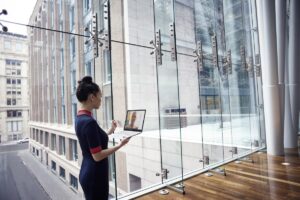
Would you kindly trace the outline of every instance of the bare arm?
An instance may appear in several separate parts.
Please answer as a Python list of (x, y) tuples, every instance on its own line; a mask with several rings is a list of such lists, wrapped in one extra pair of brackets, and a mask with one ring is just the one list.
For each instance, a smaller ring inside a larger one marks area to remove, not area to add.
[(116, 146), (114, 146), (114, 147), (102, 150), (99, 152), (92, 154), (92, 156), (94, 160), (94, 161), (98, 162), (102, 160), (115, 152), (123, 146), (129, 142), (130, 138), (127, 138), (123, 140), (122, 139), (121, 143)]

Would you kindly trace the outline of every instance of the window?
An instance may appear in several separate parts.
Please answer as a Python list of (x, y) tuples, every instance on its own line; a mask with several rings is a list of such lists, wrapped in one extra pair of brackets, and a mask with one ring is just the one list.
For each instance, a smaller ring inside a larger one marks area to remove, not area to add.
[(105, 82), (111, 82), (111, 69), (109, 56), (109, 52), (107, 51), (105, 51), (103, 57), (104, 55), (104, 68), (105, 72), (104, 75), (105, 73), (104, 77), (105, 75), (104, 79), (105, 77)]
[(63, 47), (60, 51), (61, 55), (60, 54), (61, 58), (60, 60), (61, 62), (61, 70), (65, 69), (64, 68), (64, 50)]
[(9, 110), (5, 113), (7, 113), (7, 117), (22, 117), (22, 111), (20, 110)]
[(17, 75), (21, 75), (21, 70), (19, 69), (17, 69)]
[(70, 53), (71, 59), (69, 60), (74, 61), (75, 57), (75, 37), (72, 37), (70, 40)]
[(51, 134), (51, 150), (56, 150), (56, 135), (55, 134)]
[(8, 132), (12, 132), (12, 122), (7, 122), (7, 130)]
[(17, 79), (17, 84), (21, 84), (21, 79)]
[(33, 129), (33, 136), (32, 134), (33, 138), (31, 139), (35, 140), (36, 137), (35, 132), (37, 130)]
[(74, 6), (71, 6), (70, 11), (70, 31), (72, 31), (74, 27), (75, 21), (75, 11)]
[(16, 80), (14, 79), (12, 79), (12, 84), (16, 84)]
[(10, 132), (14, 131), (14, 132), (18, 131), (22, 131), (22, 121), (9, 121), (6, 123), (7, 129), (7, 131)]
[(51, 169), (54, 171), (56, 171), (56, 162), (52, 161), (51, 162)]
[(76, 88), (76, 72), (77, 71), (73, 70), (71, 72), (71, 85), (72, 89), (71, 87), (72, 94), (75, 94)]
[(58, 152), (62, 155), (65, 155), (65, 137), (61, 136), (59, 136), (59, 151), (61, 152)]
[(23, 51), (22, 50), (23, 45), (20, 43), (16, 43), (16, 51), (21, 52), (19, 51)]
[(77, 190), (78, 188), (78, 181), (76, 177), (71, 174), (70, 175), (70, 184), (72, 187), (73, 188)]
[(7, 105), (11, 105), (11, 99), (9, 97), (7, 100)]
[(65, 169), (60, 166), (59, 169), (59, 176), (64, 179), (65, 179)]
[(6, 75), (11, 75), (12, 73), (12, 69), (6, 68)]
[(65, 124), (66, 122), (66, 116), (65, 109), (65, 105), (62, 105), (62, 123)]
[(90, 4), (90, 0), (84, 0), (84, 13), (86, 14), (90, 9), (91, 5)]
[(36, 130), (36, 141), (39, 142), (39, 130)]
[(106, 119), (106, 127), (110, 127), (110, 122), (112, 119), (112, 105), (111, 98), (112, 97), (108, 96), (106, 98), (105, 96), (104, 106), (105, 104), (104, 108)]
[(11, 91), (7, 91), (7, 94), (10, 95), (11, 93)]
[(93, 62), (89, 61), (85, 64), (85, 75), (91, 76), (92, 74), (92, 63)]
[(39, 143), (44, 144), (44, 138), (43, 135), (44, 137), (43, 131), (40, 131), (40, 139)]
[(4, 41), (4, 48), (7, 49), (11, 49), (11, 42), (9, 41)]
[(77, 144), (77, 141), (72, 139), (70, 139), (71, 154), (71, 160), (76, 161), (78, 160)]
[(74, 103), (72, 105), (72, 112), (73, 116), (72, 114), (73, 118), (73, 123), (75, 119), (77, 114), (77, 105), (78, 104)]
[(18, 60), (6, 59), (5, 62), (6, 60), (6, 65), (15, 65), (20, 66), (22, 62), (23, 61)]
[(49, 133), (47, 132), (45, 132), (45, 146), (48, 147), (49, 143)]
[(7, 78), (7, 84), (11, 84), (11, 79), (9, 78)]

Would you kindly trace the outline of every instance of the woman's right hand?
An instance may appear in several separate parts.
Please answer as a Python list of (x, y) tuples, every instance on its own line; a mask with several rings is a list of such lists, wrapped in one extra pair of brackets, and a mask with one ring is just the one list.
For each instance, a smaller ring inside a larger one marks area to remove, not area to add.
[(131, 137), (127, 137), (127, 138), (121, 140), (120, 147), (121, 147), (127, 144), (129, 141)]

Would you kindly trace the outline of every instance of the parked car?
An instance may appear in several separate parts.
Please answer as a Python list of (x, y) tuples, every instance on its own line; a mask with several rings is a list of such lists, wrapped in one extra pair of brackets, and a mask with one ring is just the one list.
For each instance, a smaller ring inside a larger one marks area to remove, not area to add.
[(17, 142), (18, 144), (27, 143), (29, 142), (29, 138), (25, 138), (23, 139), (22, 139)]

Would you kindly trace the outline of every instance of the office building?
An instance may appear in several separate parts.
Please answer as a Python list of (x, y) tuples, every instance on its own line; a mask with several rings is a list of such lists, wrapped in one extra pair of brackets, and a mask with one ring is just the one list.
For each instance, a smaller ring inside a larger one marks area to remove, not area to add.
[(28, 61), (28, 41), (25, 35), (16, 34), (8, 32), (0, 32), (0, 49), (1, 53), (0, 62), (0, 90), (3, 95), (0, 102), (0, 143), (15, 140), (19, 140), (28, 137), (28, 127), (29, 109), (28, 86), (28, 72), (29, 68)]

